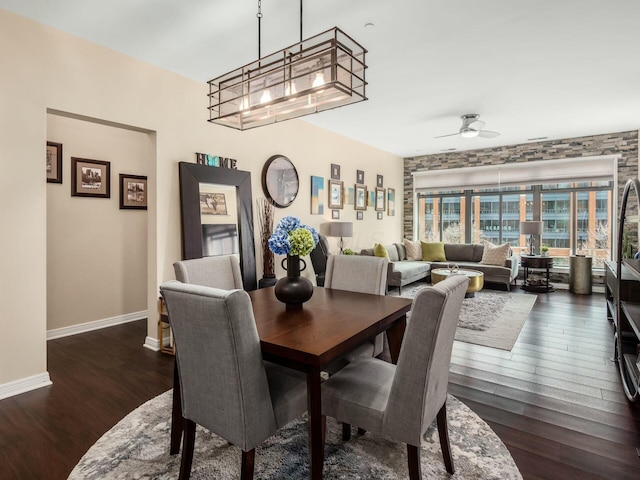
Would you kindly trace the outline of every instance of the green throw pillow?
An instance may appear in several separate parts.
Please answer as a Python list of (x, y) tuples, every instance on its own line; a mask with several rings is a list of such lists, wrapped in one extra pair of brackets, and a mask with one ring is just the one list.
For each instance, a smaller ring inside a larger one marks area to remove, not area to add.
[(382, 244), (376, 243), (374, 246), (373, 253), (374, 251), (374, 256), (385, 258), (388, 260), (389, 259), (389, 255), (387, 250)]
[(426, 242), (421, 242), (422, 252), (422, 261), (447, 261), (446, 259), (443, 242), (434, 242), (430, 243)]

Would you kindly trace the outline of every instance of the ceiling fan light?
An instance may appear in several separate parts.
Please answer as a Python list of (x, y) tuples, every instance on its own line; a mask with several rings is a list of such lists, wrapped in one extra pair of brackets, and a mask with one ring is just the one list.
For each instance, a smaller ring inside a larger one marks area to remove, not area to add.
[(460, 133), (461, 137), (466, 138), (473, 138), (478, 136), (479, 135), (479, 131), (473, 129), (468, 128), (464, 129), (461, 129)]

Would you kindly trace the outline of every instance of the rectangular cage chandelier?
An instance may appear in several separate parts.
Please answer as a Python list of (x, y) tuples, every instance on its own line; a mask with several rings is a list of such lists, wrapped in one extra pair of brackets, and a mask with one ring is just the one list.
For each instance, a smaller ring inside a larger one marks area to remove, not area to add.
[(367, 100), (366, 93), (365, 57), (367, 50), (338, 28), (335, 27), (209, 81), (209, 122), (241, 130), (267, 125)]

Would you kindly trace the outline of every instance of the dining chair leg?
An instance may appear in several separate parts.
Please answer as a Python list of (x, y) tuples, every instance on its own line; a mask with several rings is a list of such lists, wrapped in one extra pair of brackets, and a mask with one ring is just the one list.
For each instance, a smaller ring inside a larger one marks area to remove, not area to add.
[(180, 440), (182, 436), (183, 427), (184, 428), (181, 405), (181, 394), (179, 380), (179, 375), (177, 362), (174, 358), (173, 394), (170, 442), (170, 454), (173, 455), (178, 453), (180, 448)]
[(409, 476), (410, 480), (421, 480), (422, 478), (421, 474), (420, 455), (420, 447), (415, 446), (407, 444), (407, 456), (408, 462)]
[(342, 425), (342, 440), (345, 441), (349, 441), (351, 437), (351, 425), (347, 423), (343, 422)]
[(453, 463), (453, 459), (451, 453), (448, 431), (446, 408), (446, 400), (437, 415), (437, 424), (441, 448), (446, 469), (448, 473), (453, 474), (455, 471)]
[(185, 425), (184, 426), (184, 436), (182, 456), (180, 469), (179, 480), (188, 480), (190, 476), (194, 450), (196, 426), (195, 422), (184, 418)]
[(252, 480), (254, 473), (255, 448), (247, 452), (242, 451), (241, 479), (242, 480)]

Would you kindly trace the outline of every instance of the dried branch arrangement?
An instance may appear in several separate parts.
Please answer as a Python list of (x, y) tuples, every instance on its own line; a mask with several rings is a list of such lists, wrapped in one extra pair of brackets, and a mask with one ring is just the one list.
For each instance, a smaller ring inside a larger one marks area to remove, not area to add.
[(268, 242), (270, 237), (273, 232), (274, 222), (274, 214), (275, 208), (273, 202), (265, 198), (260, 198), (256, 200), (258, 209), (258, 216), (260, 236), (260, 240), (262, 248), (263, 272), (263, 276), (275, 276), (274, 261), (274, 254), (269, 248)]

